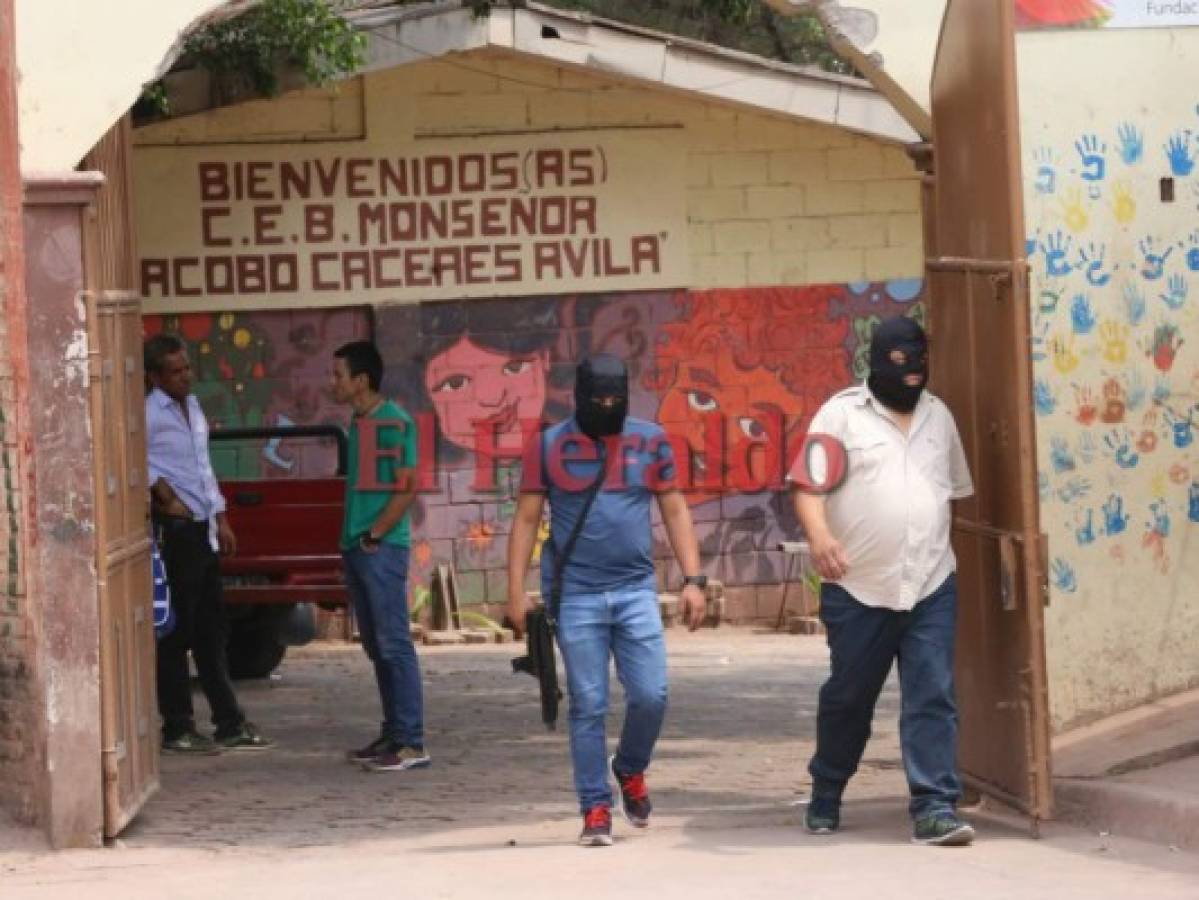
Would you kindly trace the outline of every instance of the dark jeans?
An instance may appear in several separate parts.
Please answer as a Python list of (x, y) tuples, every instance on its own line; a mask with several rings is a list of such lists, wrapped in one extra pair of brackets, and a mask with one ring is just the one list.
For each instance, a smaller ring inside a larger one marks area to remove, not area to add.
[(363, 648), (373, 663), (383, 712), (382, 734), (395, 744), (423, 748), (423, 700), (420, 667), (411, 637), (409, 611), (406, 594), (409, 552), (407, 548), (382, 543), (374, 553), (367, 553), (358, 548), (343, 551), (346, 585), (351, 597)]
[(817, 726), (817, 750), (809, 765), (814, 795), (839, 798), (847, 781), (856, 771), (870, 733), (875, 704), (894, 660), (898, 658), (901, 694), (900, 741), (911, 798), (908, 810), (914, 819), (954, 808), (962, 793), (956, 765), (958, 721), (953, 679), (957, 600), (956, 579), (951, 575), (941, 586), (907, 612), (865, 606), (836, 584), (822, 585), (820, 617), (826, 627), (831, 656), (831, 676), (820, 690)]
[(228, 627), (223, 606), (218, 557), (209, 544), (207, 523), (176, 519), (163, 519), (156, 522), (176, 623), (174, 630), (157, 643), (157, 687), (164, 739), (172, 739), (195, 728), (188, 660), (189, 649), (193, 656), (201, 687), (210, 706), (217, 735), (223, 737), (236, 732), (246, 720), (236, 698), (228, 671), (227, 653)]

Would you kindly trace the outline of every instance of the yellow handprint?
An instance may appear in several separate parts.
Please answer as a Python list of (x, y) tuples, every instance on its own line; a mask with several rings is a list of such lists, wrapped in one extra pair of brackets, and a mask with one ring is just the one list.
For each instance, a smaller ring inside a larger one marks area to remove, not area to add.
[(1120, 225), (1127, 225), (1135, 221), (1137, 210), (1136, 202), (1128, 182), (1120, 182), (1114, 185), (1113, 201), (1111, 207), (1115, 218)]
[(1087, 228), (1090, 218), (1088, 211), (1084, 206), (1081, 189), (1075, 188), (1066, 194), (1062, 201), (1061, 208), (1061, 213), (1067, 228), (1076, 233), (1081, 233)]
[(1074, 349), (1072, 336), (1064, 338), (1059, 336), (1051, 339), (1049, 346), (1055, 368), (1062, 374), (1067, 374), (1075, 369), (1078, 365), (1080, 360)]
[(1103, 346), (1103, 357), (1109, 362), (1115, 364), (1123, 364), (1127, 358), (1127, 343), (1129, 332), (1128, 326), (1124, 325), (1113, 320), (1105, 320), (1099, 327), (1098, 336)]

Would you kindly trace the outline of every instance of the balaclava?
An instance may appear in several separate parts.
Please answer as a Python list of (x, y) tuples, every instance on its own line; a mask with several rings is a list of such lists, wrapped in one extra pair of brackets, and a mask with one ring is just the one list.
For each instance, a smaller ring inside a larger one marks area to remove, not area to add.
[[(874, 331), (870, 352), (870, 373), (867, 383), (873, 395), (886, 407), (900, 413), (910, 413), (915, 407), (926, 385), (928, 376), (927, 339), (924, 331), (918, 323), (909, 318), (900, 316), (882, 321)], [(901, 366), (891, 360), (890, 353), (900, 349), (906, 356), (906, 362)], [(913, 374), (923, 375), (920, 385), (910, 386), (904, 382), (904, 377)]]
[[(580, 430), (593, 439), (621, 434), (628, 411), (629, 392), (627, 367), (623, 361), (609, 354), (597, 354), (584, 360), (577, 366), (575, 389), (575, 417)], [(596, 398), (616, 396), (619, 402), (609, 407), (596, 403)]]

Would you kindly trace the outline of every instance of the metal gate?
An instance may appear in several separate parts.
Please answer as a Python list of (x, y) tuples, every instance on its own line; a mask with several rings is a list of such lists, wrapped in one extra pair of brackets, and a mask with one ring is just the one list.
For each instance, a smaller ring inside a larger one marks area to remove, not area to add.
[(136, 265), (130, 171), (130, 128), (127, 118), (105, 135), (81, 165), (107, 176), (85, 228), (86, 294), (91, 371), (91, 421), (95, 443), (97, 577), (100, 608), (101, 722), (105, 836), (117, 835), (158, 787), (158, 735), (155, 684), (155, 659), (149, 543), (140, 297), (134, 292)]
[(954, 529), (961, 599), (957, 664), (962, 726), (960, 765), (969, 785), (1026, 811), (1035, 825), (1051, 813), (1048, 710), (1043, 634), (1043, 605), (1047, 600), (1045, 549), (1040, 535), (1032, 396), (1027, 263), (1025, 259), (1012, 0), (948, 0), (932, 81), (933, 148), (930, 175), (925, 177), (926, 267), (929, 286), (932, 387), (955, 412), (977, 486), (977, 496), (960, 504)]

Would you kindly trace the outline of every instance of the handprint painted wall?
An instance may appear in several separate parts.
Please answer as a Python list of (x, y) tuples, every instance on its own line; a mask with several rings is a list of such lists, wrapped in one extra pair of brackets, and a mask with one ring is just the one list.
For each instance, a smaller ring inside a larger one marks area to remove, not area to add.
[[(1199, 204), (1199, 105), (1192, 103), (1192, 118), (1174, 123), (1137, 117), (1130, 108), (1104, 126), (1097, 119), (1075, 132), (1060, 131), (1052, 141), (1043, 133), (1025, 149), (1027, 251), (1031, 272), (1034, 384), (1031, 398), (1036, 416), (1043, 515), (1057, 556), (1053, 581), (1060, 593), (1081, 596), (1112, 567), (1144, 566), (1146, 572), (1169, 572), (1184, 556), (1172, 548), (1197, 510), (1191, 473), (1196, 470), (1194, 430), (1199, 418), (1199, 362), (1192, 347), (1197, 311), (1195, 298), (1199, 266), (1199, 233), (1193, 222)], [(1016, 1), (1020, 21), (1061, 25), (1066, 12), (1085, 18), (1103, 7)], [(1176, 196), (1194, 199), (1183, 207), (1162, 204), (1157, 180), (1166, 175), (1176, 180)], [(1092, 500), (1083, 485), (1104, 485), (1106, 500)]]

